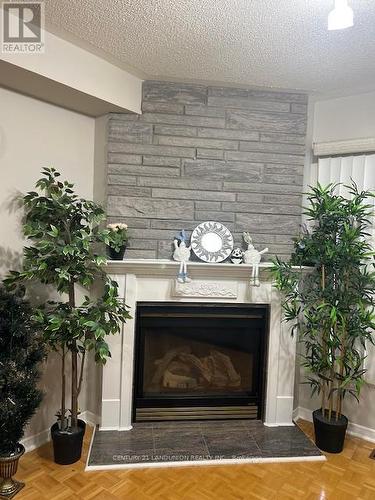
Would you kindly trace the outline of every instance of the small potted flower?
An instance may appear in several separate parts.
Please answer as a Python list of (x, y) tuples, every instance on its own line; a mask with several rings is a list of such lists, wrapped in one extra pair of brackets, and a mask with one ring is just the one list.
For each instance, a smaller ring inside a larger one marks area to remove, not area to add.
[(111, 260), (122, 260), (124, 256), (128, 239), (128, 225), (124, 223), (114, 223), (106, 225), (110, 232), (109, 237), (109, 243), (107, 244), (108, 254)]

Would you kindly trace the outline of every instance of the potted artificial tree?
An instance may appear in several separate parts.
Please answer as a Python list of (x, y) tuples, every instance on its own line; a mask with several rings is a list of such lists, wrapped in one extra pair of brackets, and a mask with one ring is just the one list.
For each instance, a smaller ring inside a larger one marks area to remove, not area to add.
[(43, 359), (45, 354), (38, 325), (32, 319), (33, 310), (28, 302), (24, 300), (20, 289), (14, 294), (7, 292), (4, 287), (0, 285), (0, 498), (11, 498), (25, 485), (12, 479), (17, 470), (19, 460), (25, 450), (20, 442), (25, 426), (37, 409), (42, 399), (42, 393), (37, 387), (37, 383), (40, 377), (38, 366)]
[[(102, 267), (106, 262), (106, 258), (95, 252), (95, 244), (102, 243), (109, 245), (113, 237), (113, 231), (107, 229), (101, 230), (98, 225), (106, 218), (103, 209), (94, 202), (79, 198), (75, 195), (72, 183), (59, 181), (59, 172), (51, 168), (43, 168), (43, 176), (36, 184), (37, 191), (29, 192), (23, 199), (25, 213), (23, 226), (24, 234), (33, 246), (24, 247), (24, 260), (22, 272), (12, 272), (6, 281), (8, 285), (27, 280), (36, 280), (46, 285), (53, 285), (61, 296), (61, 301), (50, 301), (35, 312), (35, 318), (44, 332), (44, 338), (51, 348), (61, 354), (61, 407), (57, 414), (58, 420), (51, 428), (55, 461), (61, 464), (69, 464), (80, 460), (85, 423), (78, 418), (79, 412), (78, 398), (81, 390), (86, 356), (87, 351), (94, 351), (96, 362), (104, 364), (110, 355), (106, 339), (107, 335), (119, 333), (120, 323), (130, 317), (126, 307), (118, 301), (118, 284), (103, 273)], [(102, 296), (94, 300), (86, 296), (80, 304), (77, 300), (77, 290), (79, 286), (89, 288), (96, 278), (101, 278), (104, 284)], [(69, 360), (71, 385), (70, 398), (70, 410), (66, 408), (66, 383)]]
[[(312, 227), (296, 240), (295, 252), (289, 262), (275, 261), (273, 270), (276, 286), (283, 294), (283, 307), (286, 320), (293, 323), (292, 332), (297, 332), (303, 345), (302, 364), (307, 371), (306, 382), (311, 386), (312, 394), (320, 394), (321, 407), (313, 412), (316, 443), (320, 449), (334, 453), (342, 452), (348, 420), (343, 413), (343, 400), (348, 395), (359, 401), (360, 391), (364, 381), (365, 342), (373, 343), (375, 275), (373, 271), (373, 251), (367, 240), (373, 207), (368, 201), (374, 194), (367, 192), (359, 192), (354, 182), (349, 188), (350, 199), (335, 194), (335, 185), (323, 187), (319, 185), (308, 194), (309, 207), (304, 211)], [(312, 266), (312, 271), (302, 274), (297, 266), (305, 264)]]

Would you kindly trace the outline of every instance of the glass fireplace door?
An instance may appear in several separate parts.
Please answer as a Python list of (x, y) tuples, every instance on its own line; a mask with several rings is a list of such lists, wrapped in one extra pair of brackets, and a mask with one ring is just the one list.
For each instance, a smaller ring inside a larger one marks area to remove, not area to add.
[(245, 413), (253, 418), (260, 418), (262, 401), (268, 310), (267, 306), (195, 304), (169, 303), (139, 303), (137, 309), (137, 331), (135, 385), (135, 420), (152, 419), (172, 419), (178, 416), (212, 418), (229, 412), (239, 417)]

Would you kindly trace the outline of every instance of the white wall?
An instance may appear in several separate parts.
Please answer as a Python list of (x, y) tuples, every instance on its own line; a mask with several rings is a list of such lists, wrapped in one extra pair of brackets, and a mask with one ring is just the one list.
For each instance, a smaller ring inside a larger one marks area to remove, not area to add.
[(142, 79), (71, 43), (47, 31), (44, 31), (44, 53), (31, 55), (25, 54), (1, 53), (0, 59), (24, 69), (43, 76), (50, 80), (60, 83), (79, 91), (127, 110), (139, 113), (141, 108)]
[[(1, 177), (0, 188), (0, 278), (10, 269), (18, 267), (23, 244), (20, 222), (20, 213), (13, 209), (10, 201), (17, 191), (23, 193), (33, 189), (35, 181), (40, 177), (40, 171), (43, 166), (53, 166), (61, 172), (63, 177), (74, 182), (78, 195), (93, 199), (94, 146), (95, 126), (94, 119), (41, 102), (0, 88), (0, 173)], [(55, 420), (54, 414), (59, 407), (59, 361), (53, 354), (48, 360), (41, 386), (46, 392), (46, 396), (38, 413), (33, 419), (26, 435), (38, 433), (48, 428)], [(81, 408), (85, 410), (87, 405), (95, 407), (95, 388), (90, 388), (90, 398), (84, 389), (80, 400)], [(40, 290), (42, 296), (47, 296), (49, 292), (45, 290)]]
[(375, 92), (362, 94), (315, 102), (313, 136), (313, 142), (323, 142), (375, 137)]
[[(313, 112), (313, 135), (312, 142), (323, 142), (375, 137), (375, 92), (315, 102)], [(372, 436), (375, 432), (375, 385), (364, 385), (359, 404), (349, 397), (344, 403), (344, 412), (352, 423), (367, 428), (363, 430), (355, 426), (363, 435)], [(318, 398), (311, 399), (308, 385), (299, 385), (299, 392), (298, 406), (311, 410), (320, 407)], [(303, 371), (301, 370), (301, 382), (303, 379)], [(305, 175), (310, 175), (307, 168)]]

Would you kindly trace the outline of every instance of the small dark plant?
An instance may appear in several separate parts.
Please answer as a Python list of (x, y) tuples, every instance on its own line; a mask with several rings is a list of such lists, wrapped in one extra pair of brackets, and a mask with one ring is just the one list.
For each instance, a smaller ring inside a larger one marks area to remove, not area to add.
[[(366, 342), (374, 343), (372, 332), (374, 328), (375, 282), (373, 251), (368, 241), (373, 205), (368, 203), (373, 194), (365, 191), (359, 192), (354, 182), (349, 188), (350, 200), (336, 194), (334, 185), (323, 187), (319, 185), (308, 195), (309, 207), (304, 211), (311, 224), (311, 231), (306, 231), (296, 240), (296, 250), (289, 262), (282, 262), (279, 258), (274, 262), (273, 273), (277, 287), (283, 294), (283, 307), (286, 320), (292, 323), (292, 332), (297, 332), (304, 347), (302, 357), (308, 383), (314, 393), (320, 394), (323, 418), (336, 421), (341, 417), (343, 400), (347, 394), (358, 400), (364, 381), (364, 365)], [(313, 266), (312, 271), (305, 274), (295, 267), (305, 264)]]
[(0, 456), (10, 456), (17, 452), (17, 444), (23, 436), (24, 428), (42, 401), (42, 393), (37, 386), (40, 375), (38, 364), (43, 360), (45, 355), (39, 327), (32, 319), (33, 311), (29, 303), (24, 300), (20, 290), (16, 293), (9, 293), (0, 285)]
[[(99, 227), (105, 218), (104, 210), (92, 201), (78, 198), (73, 189), (73, 184), (59, 180), (60, 175), (54, 168), (43, 168), (43, 176), (36, 184), (37, 191), (30, 192), (23, 198), (25, 213), (23, 230), (25, 236), (32, 245), (24, 248), (23, 270), (19, 272), (11, 272), (10, 277), (5, 280), (8, 286), (29, 280), (36, 280), (46, 285), (53, 285), (61, 295), (61, 301), (50, 301), (35, 312), (34, 317), (44, 332), (44, 338), (51, 348), (61, 354), (61, 407), (58, 413), (60, 430), (65, 431), (77, 430), (79, 409), (78, 400), (82, 385), (84, 365), (87, 351), (94, 351), (96, 362), (104, 364), (110, 355), (105, 336), (119, 333), (120, 324), (130, 317), (126, 306), (118, 300), (118, 285), (101, 270), (107, 259), (95, 251), (96, 246), (101, 243), (110, 244), (114, 235), (113, 231)], [(77, 286), (89, 288), (97, 277), (105, 284), (102, 296), (97, 299), (91, 299), (87, 294), (80, 304), (76, 298)], [(65, 405), (66, 388), (67, 353), (70, 353), (71, 372), (70, 419)]]

